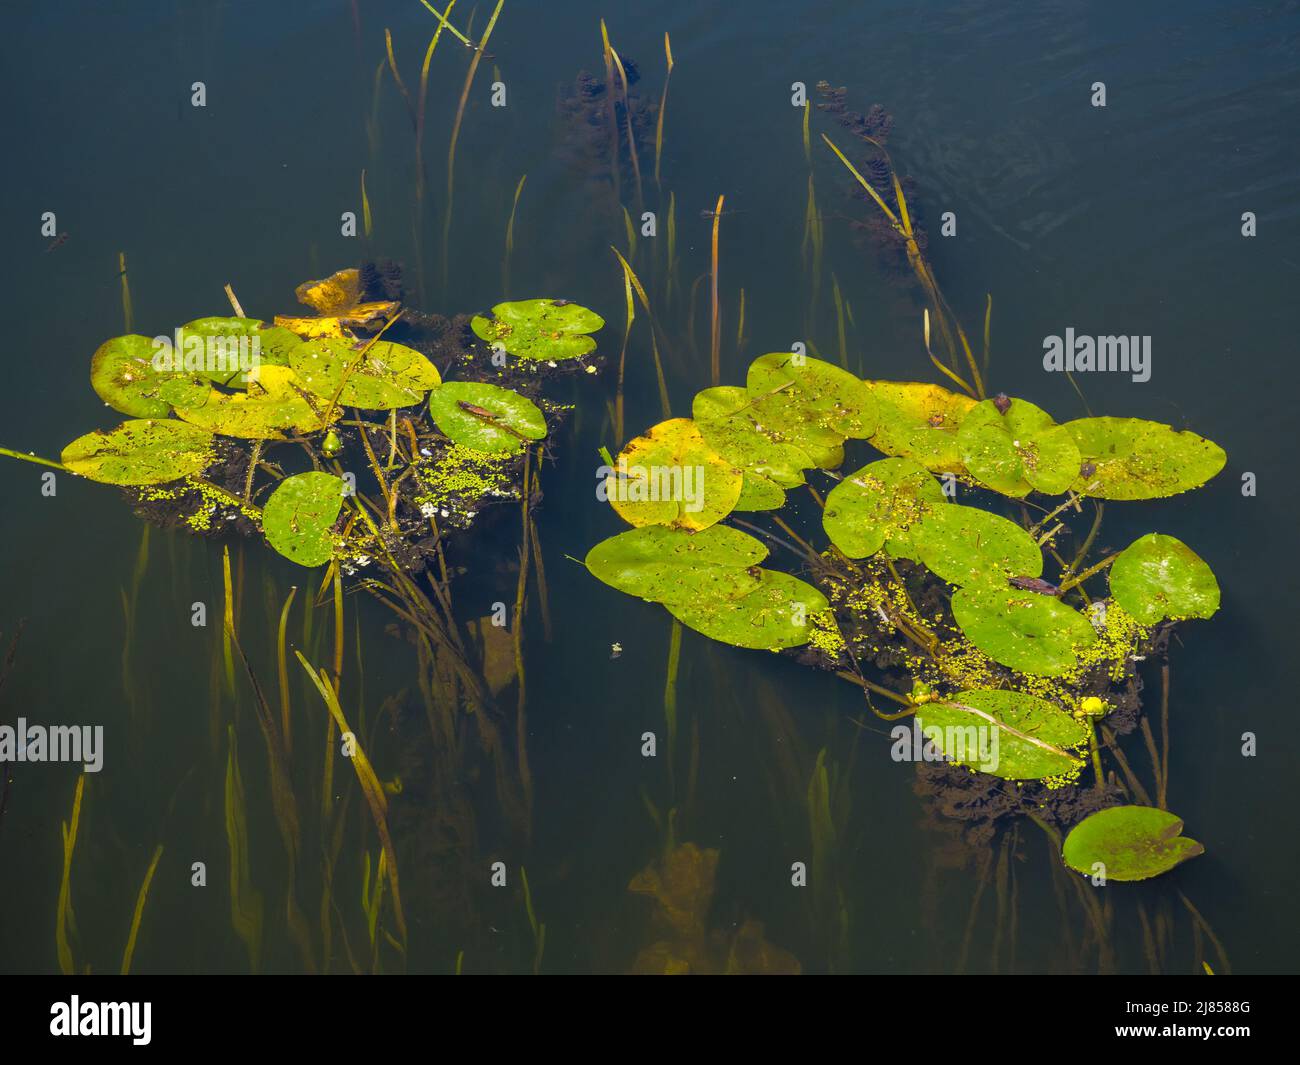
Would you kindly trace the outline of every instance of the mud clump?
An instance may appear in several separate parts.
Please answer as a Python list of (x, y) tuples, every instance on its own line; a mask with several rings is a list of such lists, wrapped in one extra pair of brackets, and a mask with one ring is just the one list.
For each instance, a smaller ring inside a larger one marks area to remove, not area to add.
[[(635, 62), (625, 58), (623, 62), (629, 88), (625, 97), (621, 80), (615, 73), (612, 86), (588, 71), (581, 71), (572, 83), (559, 89), (556, 108), (560, 132), (556, 152), (575, 172), (580, 174), (592, 185), (611, 191), (613, 183), (613, 160), (618, 159), (621, 176), (632, 179), (633, 170), (628, 149), (630, 124), (632, 141), (638, 146), (652, 143), (658, 114), (658, 102), (644, 97), (633, 88), (641, 80)], [(613, 108), (613, 124), (609, 115)]]
[[(894, 128), (894, 118), (881, 104), (874, 104), (864, 113), (853, 110), (847, 105), (847, 89), (843, 86), (836, 88), (823, 80), (815, 87), (821, 99), (818, 109), (833, 117), (860, 142), (863, 150), (853, 161), (858, 171), (894, 214), (901, 215), (890, 162), (883, 148)], [(912, 277), (907, 241), (903, 233), (882, 214), (866, 190), (855, 182), (846, 189), (846, 195), (856, 203), (870, 208), (867, 218), (850, 220), (849, 229), (859, 247), (872, 250), (891, 279), (900, 280)], [(898, 183), (906, 203), (917, 247), (923, 255), (928, 246), (922, 207), (918, 201), (916, 181), (905, 175), (898, 175)]]

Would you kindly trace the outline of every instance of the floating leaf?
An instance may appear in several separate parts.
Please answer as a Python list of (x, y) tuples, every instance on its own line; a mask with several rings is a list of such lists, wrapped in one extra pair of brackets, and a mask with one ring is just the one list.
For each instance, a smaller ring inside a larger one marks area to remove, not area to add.
[(345, 339), (353, 330), (375, 328), (391, 317), (401, 307), (397, 301), (364, 301), (360, 273), (355, 267), (339, 271), (323, 280), (305, 282), (297, 287), (295, 294), (300, 302), (316, 311), (317, 317), (277, 316), (275, 322), (299, 335), (311, 339), (324, 338)]
[(280, 554), (303, 566), (314, 567), (329, 561), (333, 555), (334, 547), (332, 528), (338, 517), (343, 504), (344, 483), (340, 477), (324, 472), (309, 472), (289, 477), (282, 481), (267, 500), (263, 512), (263, 529), (269, 543)]
[[(190, 322), (179, 328), (172, 356), (178, 361), (172, 368), (193, 372), (231, 388), (245, 388), (248, 379), (247, 372), (259, 366), (288, 366), (292, 355), (301, 342), (298, 336), (283, 327), (267, 325), (260, 320), (240, 317), (207, 317)], [(203, 342), (201, 351), (195, 339), (201, 337)]]
[(760, 401), (742, 387), (720, 386), (703, 390), (694, 397), (691, 411), (698, 429), (711, 447), (734, 464), (785, 489), (804, 483), (803, 469), (817, 465), (811, 452), (815, 446), (803, 447), (799, 437), (792, 438), (769, 423), (760, 410)]
[(1191, 432), (1175, 430), (1165, 424), (1133, 418), (1096, 417), (1075, 420), (1064, 424), (1079, 449), (1084, 466), (1071, 488), (1077, 492), (1106, 499), (1133, 500), (1171, 496), (1200, 486), (1217, 474), (1226, 462), (1226, 455), (1218, 445)]
[(1067, 866), (1090, 877), (1102, 871), (1095, 867), (1100, 863), (1107, 881), (1138, 881), (1161, 875), (1187, 860), (1204, 853), (1205, 848), (1201, 843), (1181, 835), (1184, 824), (1181, 818), (1165, 810), (1145, 806), (1127, 805), (1105, 809), (1092, 814), (1075, 826), (1065, 838), (1062, 855)]
[(867, 381), (868, 385), (878, 403), (879, 425), (871, 440), (872, 445), (887, 455), (909, 457), (932, 471), (959, 474), (966, 472), (961, 460), (957, 432), (965, 416), (976, 404), (975, 400), (933, 384), (880, 381)]
[(942, 579), (956, 585), (983, 583), (1005, 587), (1007, 578), (1020, 576), (1034, 578), (1041, 575), (1043, 564), (1042, 550), (1028, 533), (1017, 524), (999, 515), (972, 507), (951, 503), (933, 507), (911, 532), (912, 540), (920, 560)]
[(647, 600), (670, 603), (737, 598), (757, 589), (760, 581), (757, 570), (751, 572), (769, 553), (758, 539), (728, 526), (716, 525), (694, 533), (655, 525), (625, 531), (598, 544), (587, 554), (586, 565), (591, 573), (605, 583), (625, 593)]
[(328, 403), (337, 395), (339, 404), (369, 410), (385, 410), (415, 405), (423, 401), (425, 394), (442, 382), (436, 367), (419, 351), (400, 344), (379, 340), (366, 348), (366, 342), (335, 339), (319, 339), (299, 343), (292, 357), (291, 366), (305, 388)]
[(108, 431), (98, 430), (78, 438), (64, 448), (60, 461), (73, 472), (98, 482), (119, 485), (142, 485), (163, 483), (200, 473), (215, 461), (212, 435), (200, 429), (174, 420), (129, 420)]
[(605, 481), (606, 495), (615, 511), (632, 526), (666, 525), (695, 530), (707, 528), (729, 514), (738, 500), (743, 479), (742, 472), (709, 446), (692, 419), (678, 418), (662, 422), (628, 443), (618, 457), (617, 467)]
[(312, 397), (309, 401), (302, 386), (290, 368), (278, 366), (262, 366), (245, 393), (231, 395), (213, 389), (203, 406), (176, 409), (179, 417), (213, 433), (249, 439), (282, 439), (287, 428), (309, 433), (323, 428), (325, 402)]
[(753, 361), (748, 370), (746, 388), (755, 395), (767, 394), (788, 382), (793, 384), (795, 397), (799, 403), (817, 414), (825, 424), (844, 437), (868, 439), (875, 431), (878, 421), (877, 404), (870, 388), (865, 382), (842, 368), (818, 359), (792, 353), (769, 353)]
[(913, 557), (914, 547), (908, 531), (935, 508), (946, 506), (940, 485), (923, 466), (910, 458), (888, 458), (871, 463), (845, 478), (830, 491), (825, 501), (823, 525), (833, 544), (849, 558), (863, 558), (876, 553), (888, 542), (892, 553), (906, 557)]
[(919, 728), (949, 760), (1004, 779), (1023, 780), (1067, 775), (1083, 764), (1083, 760), (1073, 749), (1088, 743), (1088, 728), (1054, 704), (1028, 694), (1002, 690), (972, 690), (959, 693), (948, 700), (924, 704), (917, 714)]
[(549, 299), (534, 299), (500, 303), (492, 308), (493, 319), (475, 315), (471, 322), (471, 328), (478, 337), (494, 345), (500, 345), (512, 355), (533, 360), (562, 360), (582, 356), (594, 350), (596, 342), (589, 334), (604, 328), (604, 320), (593, 311), (574, 303)]
[(666, 604), (670, 612), (687, 626), (713, 639), (736, 646), (753, 649), (776, 649), (801, 645), (807, 642), (813, 630), (811, 616), (829, 608), (827, 600), (815, 587), (792, 576), (778, 571), (759, 569), (760, 583), (756, 590), (738, 598), (694, 599), (688, 602)]
[(773, 481), (751, 470), (745, 470), (743, 476), (742, 487), (740, 495), (733, 509), (741, 512), (779, 509), (785, 505), (785, 490)]
[(429, 405), (431, 414), (439, 429), (458, 444), (483, 452), (517, 452), (532, 441), (543, 439), (547, 434), (546, 420), (541, 410), (529, 399), (510, 390), (486, 383), (468, 382), (447, 382), (430, 393)]
[(111, 339), (99, 347), (92, 358), (90, 376), (93, 389), (111, 408), (133, 417), (147, 419), (167, 418), (174, 406), (200, 405), (206, 401), (209, 391), (208, 381), (196, 374), (154, 368), (154, 357), (158, 350), (150, 337), (129, 335)]
[(1135, 541), (1116, 558), (1109, 572), (1110, 590), (1116, 602), (1141, 624), (1151, 625), (1165, 618), (1209, 618), (1219, 609), (1220, 589), (1212, 570), (1196, 553), (1175, 537), (1152, 533)]
[(1067, 672), (1075, 665), (1077, 652), (1095, 642), (1096, 632), (1085, 617), (1052, 596), (1011, 589), (1001, 590), (979, 585), (960, 588), (952, 600), (953, 613), (963, 633), (980, 650), (999, 663), (1021, 672), (1055, 677)]
[(969, 473), (981, 483), (1003, 494), (1019, 498), (1034, 489), (1050, 494), (1063, 493), (1077, 477), (1081, 460), (1078, 449), (1068, 431), (1054, 423), (1048, 414), (1026, 400), (1010, 399), (1003, 414), (994, 400), (983, 401), (968, 412), (957, 434), (961, 458)]

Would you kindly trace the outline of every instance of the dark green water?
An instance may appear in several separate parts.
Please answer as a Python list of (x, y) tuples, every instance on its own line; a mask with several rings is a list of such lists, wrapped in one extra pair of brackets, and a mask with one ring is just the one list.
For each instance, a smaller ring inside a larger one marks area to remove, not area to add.
[[(225, 308), (227, 281), (251, 315), (292, 312), (294, 285), (358, 261), (361, 241), (339, 235), (340, 212), (357, 211), (362, 168), (374, 213), (373, 253), (425, 266), (428, 310), (479, 311), (500, 300), (505, 219), (523, 173), (509, 295), (567, 296), (605, 314), (602, 350), (616, 357), (623, 314), (622, 278), (608, 245), (626, 246), (621, 213), (595, 176), (572, 166), (556, 92), (601, 63), (599, 17), (658, 99), (667, 30), (675, 58), (665, 132), (663, 191), (674, 193), (683, 285), (707, 271), (710, 222), (699, 215), (725, 193), (721, 262), (723, 382), (740, 382), (751, 358), (802, 340), (835, 357), (832, 271), (853, 311), (848, 364), (871, 377), (933, 380), (919, 337), (920, 302), (848, 229), (867, 213), (816, 134), (848, 135), (815, 112), (813, 160), (827, 240), (823, 293), (810, 324), (801, 245), (808, 174), (791, 82), (845, 84), (853, 109), (884, 103), (896, 120), (889, 147), (926, 213), (932, 262), (953, 306), (973, 326), (993, 294), (992, 385), (1068, 418), (1084, 413), (1066, 379), (1041, 370), (1042, 337), (1063, 332), (1152, 336), (1152, 380), (1097, 374), (1081, 383), (1094, 411), (1189, 426), (1225, 447), (1229, 466), (1207, 488), (1175, 499), (1108, 507), (1105, 540), (1119, 547), (1152, 528), (1182, 537), (1213, 565), (1225, 593), (1218, 617), (1184, 627), (1172, 653), (1170, 805), (1208, 852), (1157, 883), (1112, 886), (1117, 969), (1146, 971), (1137, 905), (1172, 915), (1166, 968), (1193, 971), (1193, 934), (1181, 891), (1212, 925), (1236, 972), (1296, 969), (1296, 742), (1290, 693), (1294, 637), (1296, 286), (1300, 278), (1300, 4), (896, 3), (507, 3), (473, 87), (458, 150), (449, 278), (438, 270), (447, 144), (469, 52), (445, 38), (433, 59), (425, 153), (431, 178), (422, 230), (412, 232), (413, 145), (403, 100), (385, 77), (374, 145), (366, 137), (373, 75), (391, 28), (400, 72), (413, 89), (435, 19), (415, 0), (359, 3), (360, 36), (347, 1), (31, 5), (8, 15), (2, 79), (8, 153), (0, 184), (8, 322), (0, 444), (53, 457), (77, 434), (118, 421), (88, 389), (87, 362), (99, 342), (124, 331), (117, 254), (126, 253), (137, 331), (151, 335)], [(134, 956), (137, 972), (247, 971), (250, 962), (232, 927), (223, 801), (226, 720), (235, 720), (249, 809), (252, 882), (267, 900), (263, 969), (300, 967), (280, 914), (285, 878), (252, 706), (211, 705), (221, 600), (221, 544), (154, 531), (128, 640), (121, 596), (131, 594), (142, 527), (112, 489), (60, 475), (55, 497), (42, 496), (40, 467), (0, 460), (0, 631), (25, 623), (2, 716), (105, 726), (105, 769), (89, 779), (71, 878), (79, 965), (116, 972), (141, 880), (156, 844), (165, 844)], [(686, 632), (678, 687), (684, 737), (698, 728), (699, 784), (676, 835), (722, 853), (711, 925), (726, 931), (753, 917), (809, 971), (1089, 971), (1096, 958), (1070, 956), (1082, 911), (1058, 904), (1047, 841), (1029, 825), (1015, 848), (1015, 951), (1000, 937), (992, 883), (972, 911), (980, 853), (951, 855), (854, 688), (771, 655), (726, 648)], [(534, 610), (527, 633), (529, 751), (536, 788), (531, 845), (502, 846), (490, 824), (479, 825), (480, 850), (451, 860), (439, 850), (418, 748), (400, 753), (418, 709), (381, 734), (376, 768), (408, 785), (395, 800), (413, 971), (450, 971), (463, 948), (466, 971), (530, 971), (534, 950), (515, 871), (527, 866), (549, 972), (622, 971), (650, 940), (646, 903), (625, 890), (660, 845), (644, 799), (667, 805), (664, 764), (640, 758), (640, 734), (661, 728), (670, 621), (661, 609), (612, 592), (569, 561), (621, 525), (593, 491), (612, 374), (576, 385), (577, 417), (557, 440), (539, 520), (555, 635), (548, 645)], [(16, 766), (0, 833), (0, 970), (55, 972), (61, 823), (71, 812), (75, 767)], [(789, 866), (812, 858), (805, 793), (820, 749), (848, 780), (835, 860), (849, 931), (833, 946)], [(414, 687), (414, 660), (373, 603), (349, 599), (349, 655), (359, 626), (365, 666), (343, 701), (376, 717), (385, 698)], [(302, 598), (320, 579), (247, 545), (242, 635), (274, 688), (274, 619), (291, 583)], [(465, 550), (457, 605), (471, 618), (514, 596), (514, 576), (491, 553), (512, 551), (508, 537)], [(363, 939), (361, 849), (378, 853), (355, 794), (334, 890), (342, 924)], [(675, 414), (708, 382), (707, 301), (700, 299), (696, 343), (665, 352)], [(644, 319), (629, 347), (628, 435), (660, 419)], [(48, 210), (68, 241), (47, 255), (39, 219)], [(324, 720), (315, 696), (296, 688), (295, 713)], [(486, 887), (494, 860), (510, 868), (507, 890)], [(645, 152), (647, 209), (664, 211)], [(488, 105), (495, 67), (507, 88), (507, 107)], [(649, 281), (652, 249), (642, 240), (635, 265)], [(193, 602), (208, 604), (209, 627), (190, 626)], [(956, 213), (957, 236), (937, 236), (943, 211)], [(744, 342), (735, 344), (740, 289), (746, 297)], [(206, 83), (207, 107), (189, 105), (193, 82)], [(1258, 236), (1240, 235), (1244, 211), (1258, 215)], [(1095, 81), (1106, 83), (1107, 107), (1089, 106)], [(1258, 756), (1242, 758), (1242, 733), (1257, 735)], [(196, 861), (208, 865), (207, 888), (189, 882)], [(1257, 475), (1258, 495), (1242, 496), (1243, 473)]]

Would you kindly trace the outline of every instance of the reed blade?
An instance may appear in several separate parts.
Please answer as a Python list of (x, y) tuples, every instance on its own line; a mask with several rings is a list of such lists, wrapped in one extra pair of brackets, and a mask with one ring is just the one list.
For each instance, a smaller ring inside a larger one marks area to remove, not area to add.
[(129, 334), (133, 332), (133, 311), (125, 256), (125, 252), (119, 252), (119, 271), (121, 282), (121, 291), (125, 328), (125, 332)]
[(120, 975), (129, 975), (146, 901), (151, 883), (164, 850), (162, 843), (156, 847), (139, 891), (120, 970)]
[(505, 252), (502, 270), (502, 297), (509, 299), (510, 281), (510, 268), (514, 244), (514, 232), (516, 215), (520, 199), (527, 177), (525, 172), (517, 184), (507, 225), (505, 241)]
[(720, 353), (721, 325), (718, 286), (719, 246), (719, 228), (725, 200), (725, 195), (719, 195), (713, 216), (711, 247), (711, 343), (710, 350), (711, 382), (716, 388), (720, 383)]
[(74, 801), (70, 820), (62, 823), (63, 866), (56, 913), (56, 949), (61, 971), (66, 975), (72, 975), (76, 969), (70, 943), (69, 930), (73, 923), (70, 893), (70, 877), (72, 860), (77, 838), (86, 778), (84, 772), (78, 778), (74, 794)]
[(656, 123), (654, 179), (658, 187), (661, 182), (661, 163), (664, 126), (669, 85), (674, 64), (669, 35), (666, 31), (664, 37), (664, 44), (667, 66), (664, 84)]
[(455, 162), (456, 150), (469, 93), (480, 61), (504, 4), (504, 0), (498, 0), (480, 42), (471, 59), (460, 98), (452, 130), (448, 151), (446, 201), (442, 245), (442, 277), (444, 290), (449, 283), (449, 251), (450, 233), (453, 215)]
[(295, 650), (295, 655), (325, 702), (331, 718), (340, 734), (353, 736), (350, 759), (373, 819), (382, 845), (387, 857), (388, 882), (393, 905), (394, 917), (404, 947), (407, 934), (407, 927), (402, 905), (395, 853), (387, 821), (387, 801), (382, 787), (364, 750), (351, 731), (330, 681), (329, 674), (323, 669), (316, 672), (300, 651)]

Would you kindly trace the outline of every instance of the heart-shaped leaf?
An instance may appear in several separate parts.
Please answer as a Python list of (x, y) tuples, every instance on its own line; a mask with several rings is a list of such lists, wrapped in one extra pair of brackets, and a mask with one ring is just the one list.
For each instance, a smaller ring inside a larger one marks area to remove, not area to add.
[(1217, 474), (1226, 462), (1226, 455), (1218, 445), (1191, 432), (1177, 431), (1165, 424), (1133, 418), (1094, 417), (1064, 423), (1081, 453), (1083, 466), (1072, 487), (1075, 492), (1108, 499), (1131, 500), (1171, 496), (1200, 486)]
[(1138, 881), (1161, 875), (1187, 860), (1205, 852), (1201, 843), (1181, 835), (1183, 820), (1166, 810), (1143, 806), (1129, 805), (1108, 808), (1090, 815), (1074, 827), (1065, 839), (1062, 855), (1066, 865), (1078, 872), (1091, 876), (1102, 874), (1107, 881)]
[(958, 432), (958, 444), (962, 460), (970, 474), (982, 484), (1005, 495), (1021, 497), (1033, 490), (1054, 494), (1064, 492), (1078, 475), (1081, 459), (1073, 438), (1064, 428), (1056, 425), (1048, 414), (1028, 401), (1002, 398), (1002, 406), (995, 400), (982, 401), (968, 412)]
[(1209, 618), (1219, 609), (1220, 589), (1212, 570), (1196, 553), (1175, 537), (1152, 532), (1135, 541), (1116, 558), (1109, 572), (1110, 589), (1117, 603), (1142, 624), (1150, 625), (1166, 618)]
[(1028, 694), (1002, 690), (974, 690), (961, 692), (947, 700), (924, 704), (917, 713), (919, 728), (949, 760), (1004, 779), (1019, 780), (1066, 776), (1084, 764), (1076, 749), (1088, 744), (1088, 728), (1052, 703)]
[(180, 328), (173, 342), (174, 369), (192, 372), (230, 388), (243, 389), (259, 366), (288, 366), (292, 354), (301, 343), (300, 338), (287, 329), (255, 319), (236, 317), (208, 317), (189, 322)]
[(77, 438), (63, 449), (61, 460), (72, 472), (98, 482), (119, 485), (145, 485), (163, 483), (200, 473), (215, 461), (212, 435), (203, 430), (179, 421), (143, 419), (127, 421), (108, 431), (99, 430)]
[(883, 381), (867, 381), (878, 405), (879, 425), (871, 440), (872, 445), (887, 455), (911, 458), (934, 472), (966, 473), (957, 440), (958, 431), (966, 415), (977, 404), (974, 399), (933, 384)]
[(750, 571), (767, 556), (768, 548), (752, 536), (726, 526), (718, 525), (693, 533), (654, 525), (625, 531), (597, 544), (588, 554), (585, 563), (592, 574), (612, 588), (647, 600), (670, 603), (737, 598), (757, 589), (760, 582), (758, 571)]
[(529, 399), (510, 390), (486, 383), (470, 382), (449, 382), (432, 391), (429, 402), (430, 412), (440, 431), (461, 445), (483, 452), (516, 452), (532, 441), (543, 439), (547, 434), (546, 420), (541, 410)]
[(1041, 576), (1043, 565), (1042, 551), (1032, 537), (1017, 524), (999, 515), (972, 507), (950, 503), (942, 506), (934, 506), (912, 530), (911, 535), (919, 560), (945, 581), (956, 585), (990, 584), (1005, 588), (1007, 578), (1020, 576), (1034, 578)]
[(866, 439), (875, 432), (878, 421), (877, 404), (869, 386), (853, 374), (828, 362), (795, 353), (769, 353), (751, 362), (747, 375), (746, 389), (755, 395), (769, 394), (787, 384), (793, 385), (793, 394), (798, 403), (812, 412), (829, 427), (845, 437)]
[[(246, 393), (230, 394), (213, 389), (202, 406), (176, 409), (177, 416), (212, 433), (248, 439), (282, 439), (288, 429), (304, 432), (314, 432), (324, 427), (323, 418), (329, 402), (309, 394), (290, 368), (279, 366), (261, 366), (255, 379), (250, 381)], [(334, 417), (341, 415), (340, 408), (335, 408)]]
[(742, 387), (721, 386), (701, 390), (693, 399), (692, 414), (699, 431), (714, 450), (733, 464), (768, 480), (784, 489), (804, 483), (803, 469), (818, 465), (814, 454), (829, 444), (833, 448), (844, 438), (833, 433), (828, 436), (815, 425), (808, 426), (808, 431), (800, 433), (797, 426), (791, 430), (788, 417), (782, 422), (779, 410), (776, 397), (756, 397)]
[(404, 345), (380, 340), (367, 346), (366, 342), (340, 339), (318, 339), (299, 343), (292, 356), (291, 366), (304, 387), (328, 404), (337, 395), (339, 404), (369, 410), (386, 410), (415, 405), (422, 402), (426, 393), (441, 383), (439, 371), (422, 353)]
[(823, 527), (834, 545), (850, 558), (864, 558), (877, 552), (888, 543), (892, 554), (913, 558), (915, 549), (909, 531), (934, 509), (945, 505), (942, 489), (926, 468), (910, 458), (890, 458), (874, 462), (847, 476), (828, 493), (823, 514)]
[(332, 529), (343, 505), (344, 481), (335, 475), (317, 471), (291, 476), (282, 481), (267, 500), (263, 512), (263, 530), (270, 545), (280, 554), (301, 565), (311, 567), (322, 565), (332, 559), (334, 548)]
[(692, 530), (708, 528), (731, 512), (739, 498), (743, 477), (741, 470), (710, 448), (692, 419), (677, 418), (662, 422), (628, 443), (619, 454), (617, 464), (604, 483), (604, 493), (616, 512), (632, 526), (667, 525)]
[(697, 598), (684, 602), (666, 604), (670, 612), (687, 626), (715, 640), (745, 648), (774, 650), (806, 644), (813, 630), (811, 616), (829, 608), (828, 601), (815, 587), (785, 573), (760, 569), (759, 587), (740, 598)]
[(734, 507), (734, 511), (762, 511), (780, 509), (786, 502), (785, 490), (775, 482), (751, 470), (745, 470), (743, 476), (742, 487), (740, 495)]
[[(151, 419), (167, 418), (174, 406), (196, 406), (206, 402), (210, 388), (207, 380), (197, 374), (166, 368), (170, 362), (171, 348), (159, 349), (151, 338), (137, 335), (129, 335), (111, 339), (99, 347), (92, 358), (90, 377), (95, 392), (113, 409), (136, 418)], [(164, 368), (155, 368), (155, 358), (162, 355), (158, 361)]]
[(494, 345), (500, 345), (510, 354), (531, 360), (564, 360), (582, 356), (594, 350), (596, 342), (589, 334), (604, 328), (604, 320), (594, 312), (575, 303), (550, 299), (533, 299), (496, 304), (492, 310), (493, 318), (475, 316), (471, 321), (471, 328), (478, 337)]
[(1051, 596), (1011, 589), (1002, 590), (986, 586), (969, 586), (959, 589), (952, 599), (953, 613), (964, 635), (990, 658), (1017, 671), (1046, 676), (1060, 676), (1076, 665), (1078, 651), (1096, 642), (1096, 631), (1083, 615)]

